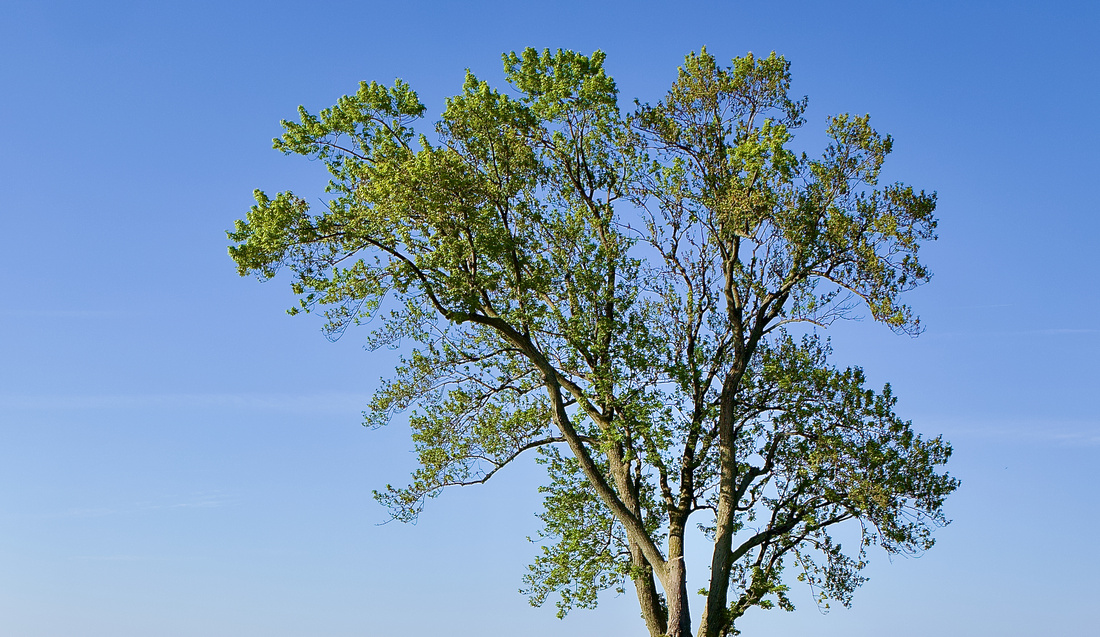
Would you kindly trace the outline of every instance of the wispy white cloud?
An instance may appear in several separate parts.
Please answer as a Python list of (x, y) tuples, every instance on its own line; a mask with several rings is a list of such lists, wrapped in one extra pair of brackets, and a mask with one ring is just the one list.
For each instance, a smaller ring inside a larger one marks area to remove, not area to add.
[(118, 310), (100, 310), (72, 309), (66, 310), (56, 309), (52, 310), (40, 309), (0, 309), (0, 317), (29, 318), (110, 318), (124, 316), (131, 313)]
[(357, 413), (366, 407), (370, 397), (367, 393), (322, 393), (300, 394), (246, 393), (158, 393), (147, 394), (0, 394), (0, 409), (37, 411), (74, 410), (164, 408), (177, 409), (217, 409), (221, 408), (263, 411), (288, 411), (318, 413)]
[(232, 506), (237, 503), (237, 498), (223, 491), (218, 490), (185, 495), (166, 495), (151, 501), (134, 502), (126, 504), (117, 504), (113, 506), (89, 506), (72, 508), (59, 515), (66, 518), (77, 518), (100, 517), (116, 515), (131, 515), (159, 511), (183, 510), (192, 509), (208, 509)]
[[(948, 439), (972, 438), (977, 439), (997, 440), (1025, 444), (1038, 444), (1064, 446), (1100, 446), (1100, 422), (1076, 421), (1015, 421), (1009, 422), (972, 425), (943, 423), (938, 427)], [(931, 430), (937, 428), (926, 421), (922, 429)]]
[(167, 502), (155, 503), (144, 503), (137, 507), (141, 510), (200, 509), (217, 508), (230, 505), (235, 503), (235, 499), (220, 491), (203, 493), (184, 498), (166, 498)]
[(80, 507), (71, 509), (66, 512), (65, 517), (76, 517), (80, 518), (91, 517), (100, 517), (118, 513), (117, 509), (106, 507)]
[(1071, 446), (1091, 446), (1100, 445), (1100, 431), (1075, 431), (1055, 430), (1051, 431), (1035, 430), (1004, 429), (1000, 430), (987, 430), (978, 434), (984, 437), (1000, 438), (1015, 440), (1022, 442), (1041, 442)]
[(197, 557), (157, 555), (127, 555), (92, 555), (74, 556), (68, 559), (79, 561), (108, 562), (135, 562), (158, 561), (172, 561), (202, 559)]
[(1015, 330), (999, 331), (995, 330), (985, 331), (978, 330), (964, 331), (941, 331), (929, 330), (924, 334), (928, 337), (962, 336), (971, 337), (1006, 337), (1029, 336), (1059, 336), (1100, 334), (1100, 329), (1094, 328), (1047, 328), (1045, 329)]
[(999, 308), (1012, 307), (1016, 304), (1010, 303), (998, 303), (994, 304), (982, 304), (960, 305), (942, 307), (939, 309), (948, 310), (971, 309), (980, 309)]
[(129, 555), (92, 555), (90, 556), (75, 556), (71, 559), (82, 561), (113, 562), (126, 562), (147, 561), (157, 559), (165, 559), (163, 558), (156, 558), (151, 556)]

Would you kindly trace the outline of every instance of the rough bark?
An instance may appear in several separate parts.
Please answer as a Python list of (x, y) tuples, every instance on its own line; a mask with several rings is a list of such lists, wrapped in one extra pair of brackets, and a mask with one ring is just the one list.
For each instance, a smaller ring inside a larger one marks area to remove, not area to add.
[(714, 546), (712, 554), (710, 585), (700, 624), (700, 637), (720, 637), (726, 623), (726, 609), (731, 563), (734, 515), (736, 504), (736, 459), (734, 455), (734, 399), (741, 374), (730, 374), (723, 386), (720, 401), (719, 426), (720, 481)]
[[(629, 542), (633, 564), (643, 571), (634, 577), (634, 583), (645, 621), (651, 637), (661, 637), (667, 633), (668, 617), (666, 609), (662, 606), (653, 577), (653, 570), (641, 549), (636, 542)], [(631, 481), (628, 467), (621, 448), (617, 445), (612, 445), (608, 453), (608, 457), (612, 478), (623, 503), (639, 521), (644, 518), (637, 492), (638, 486)]]
[(669, 540), (668, 583), (665, 590), (669, 613), (668, 637), (691, 637), (691, 621), (687, 588), (686, 569), (683, 553), (683, 527), (680, 523), (670, 528)]
[(633, 577), (633, 581), (641, 610), (641, 613), (651, 637), (663, 637), (667, 632), (667, 613), (661, 602), (652, 571), (641, 550), (636, 544), (630, 543), (630, 550), (632, 561), (636, 571)]

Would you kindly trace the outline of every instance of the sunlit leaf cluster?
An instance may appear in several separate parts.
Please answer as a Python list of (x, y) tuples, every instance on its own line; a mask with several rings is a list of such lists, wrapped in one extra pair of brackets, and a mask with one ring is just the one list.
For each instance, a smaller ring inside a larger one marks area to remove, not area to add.
[[(897, 414), (891, 388), (869, 389), (862, 369), (833, 367), (821, 329), (862, 312), (900, 332), (919, 333), (919, 320), (899, 295), (930, 279), (918, 249), (935, 237), (935, 195), (878, 180), (893, 140), (871, 128), (869, 117), (840, 114), (827, 121), (828, 146), (819, 156), (793, 150), (808, 102), (790, 96), (790, 64), (781, 57), (746, 55), (723, 67), (706, 49), (688, 56), (664, 99), (622, 110), (616, 85), (604, 70), (605, 55), (528, 50), (503, 56), (508, 89), (500, 91), (468, 72), (459, 94), (448, 99), (435, 128), (423, 125), (425, 107), (407, 84), (366, 84), (315, 116), (301, 108), (298, 121), (286, 121), (275, 149), (319, 160), (329, 169), (328, 199), (316, 207), (293, 193), (255, 194), (256, 203), (229, 235), (239, 272), (269, 278), (286, 269), (299, 302), (292, 311), (323, 312), (328, 333), (337, 337), (350, 325), (369, 324), (369, 346), (400, 346), (405, 357), (365, 412), (375, 427), (405, 412), (420, 464), (408, 483), (375, 493), (397, 519), (410, 521), (446, 487), (484, 482), (524, 453), (534, 450), (547, 470), (540, 548), (523, 589), (537, 605), (556, 595), (559, 613), (596, 606), (601, 590), (634, 588), (650, 635), (688, 635), (692, 630), (691, 603), (702, 603), (698, 634), (710, 637), (734, 633), (736, 620), (752, 607), (793, 609), (788, 587), (803, 581), (820, 605), (849, 604), (872, 545), (909, 555), (932, 547), (932, 529), (946, 523), (941, 504), (958, 483), (940, 470), (952, 451), (941, 438), (924, 438)], [(683, 538), (698, 527), (715, 546), (703, 598), (689, 602)], [(842, 547), (831, 531), (843, 522), (858, 530), (856, 546)]]

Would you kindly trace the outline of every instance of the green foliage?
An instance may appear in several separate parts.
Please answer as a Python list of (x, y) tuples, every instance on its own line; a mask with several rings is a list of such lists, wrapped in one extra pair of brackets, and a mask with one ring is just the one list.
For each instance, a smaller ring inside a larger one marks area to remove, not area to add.
[[(256, 194), (256, 204), (229, 234), (238, 271), (267, 279), (288, 268), (300, 312), (323, 311), (330, 335), (370, 321), (370, 346), (416, 343), (371, 402), (367, 424), (379, 426), (407, 410), (420, 465), (409, 484), (375, 493), (397, 519), (409, 521), (445, 487), (483, 482), (524, 452), (538, 449), (548, 472), (539, 554), (524, 583), (534, 605), (557, 593), (559, 614), (596, 605), (600, 591), (634, 584), (651, 634), (684, 634), (682, 547), (689, 517), (716, 543), (703, 634), (727, 634), (750, 607), (791, 609), (785, 568), (811, 587), (820, 604), (849, 603), (872, 544), (905, 555), (932, 547), (931, 529), (946, 523), (941, 505), (958, 483), (940, 470), (952, 451), (940, 438), (924, 439), (895, 414), (891, 390), (870, 391), (860, 368), (837, 369), (828, 363), (829, 347), (813, 330), (796, 338), (790, 324), (823, 327), (863, 307), (894, 330), (916, 334), (920, 323), (899, 297), (931, 276), (917, 257), (921, 243), (935, 239), (935, 196), (902, 184), (877, 184), (893, 140), (872, 130), (868, 116), (837, 115), (828, 122), (829, 145), (818, 158), (790, 150), (807, 102), (789, 97), (790, 64), (780, 56), (746, 56), (723, 68), (706, 50), (688, 55), (664, 101), (620, 113), (616, 86), (603, 70), (604, 55), (527, 50), (503, 56), (511, 94), (498, 91), (468, 72), (461, 93), (449, 99), (432, 139), (414, 128), (426, 110), (408, 84), (366, 84), (315, 116), (303, 109), (274, 145), (279, 150), (322, 160), (330, 172), (329, 199), (319, 212), (293, 193)], [(843, 551), (829, 531), (847, 520), (862, 530), (856, 551)]]
[(546, 541), (524, 579), (526, 587), (520, 591), (528, 595), (533, 605), (541, 606), (552, 593), (559, 593), (557, 604), (559, 619), (574, 608), (596, 608), (598, 594), (609, 588), (622, 593), (630, 570), (629, 553), (625, 550), (627, 540), (621, 526), (593, 492), (586, 487), (586, 480), (575, 459), (565, 457), (555, 447), (547, 447), (539, 461), (547, 467), (550, 484), (539, 489), (546, 494), (545, 509), (539, 516), (545, 526), (539, 538)]

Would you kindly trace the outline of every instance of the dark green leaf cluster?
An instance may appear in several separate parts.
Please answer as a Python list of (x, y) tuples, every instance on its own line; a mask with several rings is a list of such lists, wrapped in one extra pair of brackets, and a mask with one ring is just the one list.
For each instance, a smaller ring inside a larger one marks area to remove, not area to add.
[[(732, 619), (754, 605), (769, 605), (768, 595), (773, 593), (780, 608), (789, 606), (780, 577), (789, 561), (800, 569), (799, 579), (812, 585), (824, 606), (830, 598), (847, 605), (855, 588), (865, 580), (858, 574), (866, 562), (865, 548), (876, 543), (891, 553), (915, 554), (932, 547), (931, 529), (946, 524), (941, 508), (944, 498), (956, 488), (957, 481), (933, 469), (947, 462), (952, 449), (938, 437), (927, 440), (913, 432), (911, 424), (898, 418), (893, 410), (896, 400), (888, 385), (879, 393), (865, 388), (865, 376), (860, 368), (836, 369), (827, 364), (828, 347), (809, 335), (800, 341), (785, 336), (762, 347), (756, 363), (746, 375), (740, 420), (743, 464), (739, 474), (754, 477), (739, 499), (738, 509), (744, 513), (743, 524), (752, 534), (734, 553), (732, 578), (743, 595), (731, 606)], [(828, 533), (828, 528), (849, 519), (860, 522), (861, 540), (854, 555), (845, 554)]]

